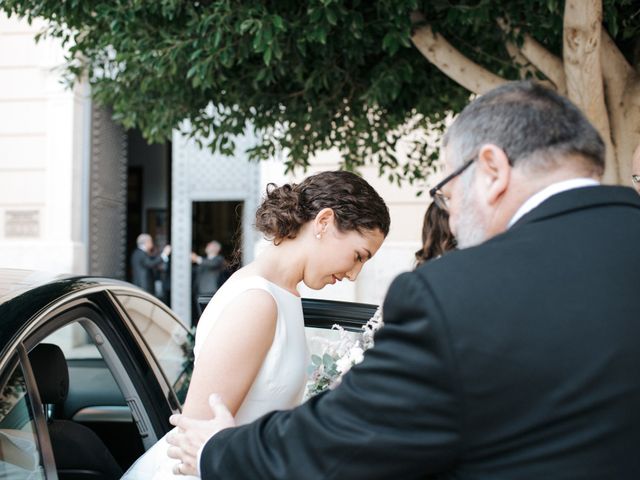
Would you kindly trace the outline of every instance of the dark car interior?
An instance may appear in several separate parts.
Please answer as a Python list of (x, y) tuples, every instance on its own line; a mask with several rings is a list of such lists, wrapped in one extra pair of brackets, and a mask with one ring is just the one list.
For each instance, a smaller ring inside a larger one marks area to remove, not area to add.
[(32, 369), (36, 379), (41, 400), (47, 413), (47, 425), (60, 480), (78, 480), (83, 479), (108, 480), (121, 477), (123, 470), (99, 436), (90, 428), (78, 422), (61, 418), (55, 418), (54, 412), (62, 410), (68, 397), (70, 380), (68, 366), (62, 350), (57, 345), (40, 343), (29, 354)]
[(73, 419), (76, 423), (86, 426), (92, 430), (103, 440), (122, 469), (126, 470), (144, 451), (144, 446), (132, 417), (130, 409), (122, 393), (108, 367), (103, 359), (71, 359), (67, 361), (69, 369), (70, 380), (69, 385), (69, 394), (65, 402), (60, 407), (60, 417)]
[[(91, 340), (95, 335), (85, 331), (88, 321), (79, 318), (50, 333), (29, 352), (29, 359), (45, 414), (48, 432), (59, 480), (104, 480), (119, 479), (129, 467), (145, 450), (142, 436), (131, 413), (131, 409), (124, 393), (112, 371), (102, 354), (109, 351), (103, 337), (100, 350)], [(83, 345), (85, 357), (65, 356), (69, 349), (60, 339), (60, 331), (75, 329), (75, 336), (84, 335), (90, 342)]]

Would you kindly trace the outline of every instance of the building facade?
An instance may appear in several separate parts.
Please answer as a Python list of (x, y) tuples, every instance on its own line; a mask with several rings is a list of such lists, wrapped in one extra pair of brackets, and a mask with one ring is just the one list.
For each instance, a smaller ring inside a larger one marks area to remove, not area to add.
[[(170, 304), (188, 324), (194, 307), (191, 292), (193, 273), (190, 256), (192, 251), (200, 251), (207, 240), (221, 239), (228, 255), (234, 242), (242, 246), (242, 263), (249, 262), (265, 242), (253, 229), (253, 216), (268, 182), (299, 181), (306, 173), (337, 168), (340, 158), (336, 152), (325, 152), (315, 158), (309, 171), (285, 176), (283, 161), (249, 162), (243, 151), (255, 141), (251, 137), (239, 138), (237, 154), (232, 158), (211, 154), (177, 132), (166, 145), (148, 145), (136, 131), (126, 132), (111, 120), (110, 111), (92, 104), (88, 84), (80, 82), (71, 90), (60, 83), (60, 69), (65, 52), (56, 40), (46, 39), (36, 44), (33, 37), (43, 26), (0, 15), (0, 266), (128, 278), (127, 260), (139, 232), (150, 232), (159, 246), (171, 242)], [(393, 277), (413, 267), (413, 252), (418, 249), (423, 215), (429, 199), (416, 196), (417, 187), (406, 186), (399, 188), (378, 177), (376, 167), (364, 167), (361, 172), (389, 204), (392, 222), (389, 236), (377, 255), (366, 265), (356, 283), (345, 282), (314, 292), (301, 285), (302, 295), (380, 304)]]

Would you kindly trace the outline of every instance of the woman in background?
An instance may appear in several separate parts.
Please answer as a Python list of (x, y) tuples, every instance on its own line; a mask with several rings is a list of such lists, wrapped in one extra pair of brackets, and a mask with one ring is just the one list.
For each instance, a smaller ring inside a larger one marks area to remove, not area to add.
[(449, 216), (447, 212), (440, 209), (433, 201), (428, 208), (424, 217), (422, 231), (422, 246), (419, 250), (415, 252), (416, 262), (416, 268), (427, 261), (438, 257), (451, 250), (455, 249), (456, 245), (456, 241), (449, 227)]

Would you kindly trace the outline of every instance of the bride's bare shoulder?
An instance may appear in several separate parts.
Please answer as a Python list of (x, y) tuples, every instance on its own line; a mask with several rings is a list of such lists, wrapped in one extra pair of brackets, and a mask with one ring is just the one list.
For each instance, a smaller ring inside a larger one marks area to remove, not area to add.
[(235, 271), (227, 280), (227, 282), (231, 282), (246, 279), (252, 277), (258, 276), (262, 276), (259, 268), (253, 263), (253, 262)]

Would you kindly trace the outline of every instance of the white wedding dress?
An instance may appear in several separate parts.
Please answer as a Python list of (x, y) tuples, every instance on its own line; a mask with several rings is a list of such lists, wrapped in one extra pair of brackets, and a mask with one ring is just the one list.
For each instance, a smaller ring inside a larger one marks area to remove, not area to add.
[[(194, 350), (195, 362), (206, 339), (220, 315), (228, 304), (244, 292), (254, 289), (265, 290), (273, 296), (277, 306), (277, 321), (273, 342), (253, 383), (235, 417), (237, 425), (248, 423), (271, 411), (291, 408), (297, 406), (302, 400), (306, 384), (309, 359), (304, 327), (301, 298), (259, 276), (252, 276), (235, 280), (229, 280), (220, 288), (204, 310), (197, 327)], [(122, 478), (124, 480), (163, 480), (168, 479), (183, 480), (196, 479), (196, 477), (172, 474), (173, 468), (177, 461), (167, 456), (168, 444), (164, 436), (135, 462)]]

